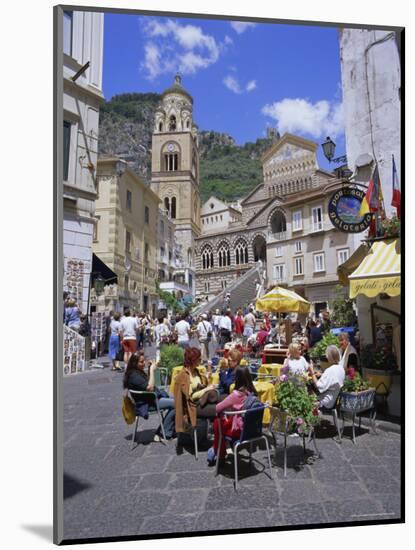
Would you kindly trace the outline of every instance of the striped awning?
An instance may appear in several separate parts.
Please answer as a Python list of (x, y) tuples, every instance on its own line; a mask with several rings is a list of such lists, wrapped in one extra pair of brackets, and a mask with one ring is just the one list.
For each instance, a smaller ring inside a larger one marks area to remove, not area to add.
[(400, 242), (397, 240), (388, 240), (375, 242), (368, 253), (366, 257), (355, 271), (349, 276), (350, 288), (350, 297), (353, 298), (359, 294), (363, 294), (369, 297), (374, 297), (381, 293), (384, 293), (390, 296), (396, 296), (400, 295)]

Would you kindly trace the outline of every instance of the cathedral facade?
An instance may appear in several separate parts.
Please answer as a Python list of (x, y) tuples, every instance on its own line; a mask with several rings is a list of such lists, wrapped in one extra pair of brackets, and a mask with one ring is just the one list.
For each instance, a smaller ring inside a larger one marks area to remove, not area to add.
[(334, 228), (328, 217), (328, 199), (343, 184), (334, 174), (320, 169), (317, 160), (317, 143), (291, 134), (279, 136), (262, 158), (263, 181), (246, 196), (233, 203), (227, 203), (213, 196), (201, 206), (199, 190), (199, 160), (197, 127), (193, 120), (193, 99), (183, 87), (177, 74), (174, 85), (163, 92), (162, 101), (156, 112), (152, 146), (152, 188), (161, 199), (163, 207), (175, 225), (177, 240), (181, 244), (190, 286), (197, 301), (210, 300), (261, 260), (266, 268), (266, 285), (281, 284), (297, 291), (313, 304), (315, 313), (327, 307), (338, 281), (337, 266), (345, 261), (355, 249), (353, 237)]

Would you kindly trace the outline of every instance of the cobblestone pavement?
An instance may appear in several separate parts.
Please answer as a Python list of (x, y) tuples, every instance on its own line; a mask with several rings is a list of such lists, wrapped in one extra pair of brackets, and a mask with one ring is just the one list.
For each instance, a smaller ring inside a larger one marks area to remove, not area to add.
[(169, 441), (167, 445), (152, 442), (153, 431), (157, 424), (155, 416), (139, 423), (139, 443), (131, 451), (132, 427), (125, 424), (121, 413), (122, 391), (122, 375), (105, 368), (64, 378), (64, 539), (157, 534), (213, 530), (386, 519), (400, 518), (400, 434), (380, 430), (376, 436), (365, 429), (358, 435), (356, 447), (352, 444), (347, 431), (341, 445), (335, 442), (331, 422), (319, 430), (317, 442), (322, 457), (307, 464), (303, 462), (302, 446), (294, 439), (290, 442), (287, 478), (283, 477), (283, 455), (281, 446), (273, 456), (273, 480), (267, 475), (265, 450), (258, 449), (254, 454), (256, 460), (250, 467), (247, 459), (240, 461), (240, 489), (234, 492), (232, 458), (228, 460), (218, 477), (206, 462), (207, 445), (201, 445), (199, 460), (195, 461), (191, 444), (181, 456), (176, 454), (175, 442)]

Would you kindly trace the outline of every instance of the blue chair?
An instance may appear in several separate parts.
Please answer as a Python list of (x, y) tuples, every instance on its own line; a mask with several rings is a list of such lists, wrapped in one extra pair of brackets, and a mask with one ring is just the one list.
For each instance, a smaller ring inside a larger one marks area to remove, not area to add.
[[(149, 409), (148, 413), (150, 417), (151, 414), (156, 414), (158, 415), (162, 433), (163, 437), (162, 444), (166, 444), (167, 439), (166, 438), (163, 422), (164, 422), (164, 417), (162, 412), (159, 408), (157, 397), (155, 392), (142, 391), (132, 390), (130, 388), (129, 393), (131, 394), (132, 400), (134, 403), (138, 400), (142, 401), (149, 404)], [(140, 417), (136, 416), (134, 427), (131, 450), (135, 444), (137, 429)], [(138, 399), (134, 396), (141, 397)]]
[[(237, 441), (225, 436), (225, 439), (232, 447), (234, 454), (234, 466), (235, 490), (238, 490), (238, 451), (242, 446), (249, 445), (249, 454), (250, 462), (252, 462), (252, 444), (263, 439), (265, 442), (268, 458), (271, 480), (272, 478), (272, 467), (269, 446), (267, 437), (262, 433), (264, 409), (268, 406), (264, 405), (250, 409), (238, 411), (231, 411), (223, 413), (225, 416), (243, 415), (243, 429), (240, 437)], [(219, 420), (219, 433), (218, 450), (221, 449), (223, 437), (221, 427), (221, 423)], [(216, 462), (216, 466), (215, 475), (217, 476), (219, 472), (219, 466), (220, 460), (218, 455)]]

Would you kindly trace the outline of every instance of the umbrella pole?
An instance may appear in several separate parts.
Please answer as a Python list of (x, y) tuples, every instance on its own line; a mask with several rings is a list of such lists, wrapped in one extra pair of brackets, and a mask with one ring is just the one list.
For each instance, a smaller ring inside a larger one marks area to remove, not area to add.
[(278, 347), (280, 350), (281, 346), (281, 340), (280, 329), (281, 331), (280, 322), (280, 315), (278, 311), (278, 314), (278, 343)]

